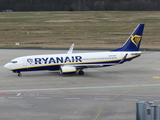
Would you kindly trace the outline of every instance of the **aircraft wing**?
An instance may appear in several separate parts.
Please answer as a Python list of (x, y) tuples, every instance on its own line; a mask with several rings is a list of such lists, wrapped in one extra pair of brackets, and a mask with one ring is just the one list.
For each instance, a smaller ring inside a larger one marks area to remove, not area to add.
[(122, 64), (125, 60), (126, 59), (128, 54), (124, 55), (124, 56), (120, 61), (119, 63), (110, 63), (98, 64), (94, 63), (96, 64), (72, 64), (71, 66), (78, 68), (89, 68), (98, 67), (111, 66), (119, 64)]
[(69, 65), (75, 67), (78, 69), (89, 68), (100, 67), (111, 66), (115, 65), (122, 64), (127, 57), (128, 54), (125, 54), (127, 55), (123, 55), (125, 56), (121, 59), (119, 63), (110, 63), (98, 64), (94, 63), (96, 64), (85, 64), (87, 63), (79, 64), (75, 64)]
[(77, 68), (90, 68), (97, 67), (110, 66), (117, 64), (118, 63), (108, 63), (104, 64), (74, 64), (69, 66), (73, 66)]

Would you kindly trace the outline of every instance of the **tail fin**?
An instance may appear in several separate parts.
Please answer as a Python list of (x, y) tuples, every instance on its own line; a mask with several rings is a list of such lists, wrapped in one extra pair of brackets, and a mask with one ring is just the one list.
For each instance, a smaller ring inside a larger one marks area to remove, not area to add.
[(117, 49), (111, 51), (139, 51), (139, 49), (141, 42), (144, 28), (145, 24), (139, 24), (135, 29), (128, 39), (127, 40), (123, 46)]

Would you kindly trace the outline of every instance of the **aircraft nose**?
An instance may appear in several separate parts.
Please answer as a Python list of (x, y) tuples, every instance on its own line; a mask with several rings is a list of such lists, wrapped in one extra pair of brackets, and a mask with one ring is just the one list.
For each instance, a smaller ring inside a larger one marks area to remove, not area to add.
[(9, 69), (10, 69), (10, 64), (8, 63), (4, 65), (4, 68)]

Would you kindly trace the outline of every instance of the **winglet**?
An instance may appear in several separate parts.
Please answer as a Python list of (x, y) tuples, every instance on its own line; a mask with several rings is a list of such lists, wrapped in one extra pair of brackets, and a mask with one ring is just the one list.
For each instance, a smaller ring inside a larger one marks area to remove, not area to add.
[(70, 48), (67, 53), (67, 54), (71, 54), (73, 52), (74, 44), (72, 44)]

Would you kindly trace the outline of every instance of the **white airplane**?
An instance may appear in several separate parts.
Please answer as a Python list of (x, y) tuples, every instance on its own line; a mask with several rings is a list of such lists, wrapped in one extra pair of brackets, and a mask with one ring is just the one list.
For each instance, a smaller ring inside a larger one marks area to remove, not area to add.
[(8, 63), (4, 65), (4, 67), (14, 72), (14, 73), (18, 73), (18, 76), (21, 76), (21, 72), (28, 71), (48, 70), (57, 70), (62, 74), (68, 74), (79, 73), (79, 75), (83, 75), (84, 74), (83, 69), (88, 68), (106, 67), (124, 63), (125, 62), (130, 61), (135, 58), (139, 57), (141, 55), (141, 51), (139, 51), (140, 44), (142, 39), (142, 36), (144, 28), (144, 24), (139, 24), (133, 32), (129, 37), (122, 47), (119, 48), (108, 52), (103, 52), (83, 53), (71, 53), (73, 52), (74, 44), (72, 44), (69, 50), (66, 54), (57, 54), (39, 55), (25, 56), (16, 58), (12, 60)]

